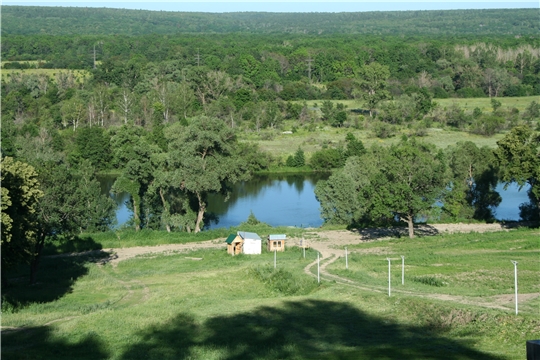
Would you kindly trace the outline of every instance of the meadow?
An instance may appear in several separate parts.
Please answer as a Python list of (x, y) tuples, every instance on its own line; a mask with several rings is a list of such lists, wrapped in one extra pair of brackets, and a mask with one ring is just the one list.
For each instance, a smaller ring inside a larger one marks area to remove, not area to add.
[(77, 82), (83, 82), (89, 79), (91, 75), (89, 71), (85, 70), (56, 69), (51, 69), (37, 68), (35, 69), (2, 69), (1, 71), (2, 81), (9, 81), (10, 78), (14, 76), (31, 75), (43, 75), (48, 76), (51, 80), (56, 81), (56, 76), (61, 73), (72, 74)]
[[(318, 256), (315, 250), (309, 248), (304, 259), (299, 248), (291, 247), (277, 255), (277, 270), (273, 268), (274, 254), (265, 251), (259, 256), (228, 256), (225, 250), (196, 250), (186, 253), (175, 252), (149, 254), (119, 262), (116, 267), (107, 262), (106, 253), (90, 253), (74, 256), (44, 258), (37, 285), (27, 286), (25, 272), (13, 276), (10, 288), (3, 290), (2, 315), (2, 358), (7, 359), (259, 359), (427, 359), (521, 359), (525, 357), (525, 340), (537, 337), (540, 330), (538, 297), (521, 303), (519, 316), (514, 314), (512, 301), (503, 309), (435, 299), (419, 295), (450, 294), (471, 298), (513, 295), (513, 267), (509, 260), (519, 261), (519, 290), (524, 293), (538, 293), (538, 228), (483, 234), (436, 235), (412, 240), (399, 238), (369, 241), (348, 248), (352, 252), (347, 271), (342, 258), (327, 266), (329, 272), (351, 280), (352, 284), (344, 284), (324, 275), (320, 284), (302, 270)], [(374, 291), (353, 284), (384, 290), (387, 285), (387, 257), (399, 259), (399, 255), (406, 255), (405, 285), (400, 285), (400, 261), (392, 264), (395, 291), (390, 298), (384, 291)], [(418, 279), (436, 278), (432, 284)]]

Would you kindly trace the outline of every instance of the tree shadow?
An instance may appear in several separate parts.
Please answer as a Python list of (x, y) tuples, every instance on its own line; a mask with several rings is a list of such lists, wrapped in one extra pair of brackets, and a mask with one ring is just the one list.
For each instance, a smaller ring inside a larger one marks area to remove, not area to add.
[(3, 330), (1, 334), (2, 346), (1, 345), (2, 359), (6, 360), (17, 359), (93, 359), (97, 360), (110, 358), (105, 344), (98, 335), (92, 332), (79, 341), (74, 342), (73, 339), (64, 338), (60, 339), (56, 339), (51, 328), (47, 326), (41, 326), (39, 327), (32, 327), (14, 331), (7, 330)]
[(43, 254), (46, 255), (62, 254), (71, 253), (78, 253), (86, 251), (97, 250), (102, 250), (102, 245), (94, 240), (92, 237), (88, 236), (83, 237), (76, 236), (70, 238), (60, 237), (59, 239), (46, 243), (44, 249)]
[[(404, 237), (408, 237), (408, 228), (403, 226), (403, 227), (396, 226), (394, 227), (366, 228), (351, 229), (351, 231), (354, 231), (361, 235), (363, 239), (368, 240), (375, 240), (380, 238), (391, 237), (395, 237), (399, 238)], [(421, 237), (426, 236), (431, 236), (439, 234), (439, 231), (434, 227), (430, 225), (424, 224), (415, 224), (414, 229), (414, 234)]]
[(10, 307), (14, 312), (33, 303), (44, 303), (54, 301), (71, 292), (76, 280), (88, 273), (87, 263), (105, 262), (110, 258), (110, 254), (103, 251), (89, 251), (89, 252), (70, 255), (66, 255), (46, 256), (41, 259), (38, 274), (37, 283), (33, 284), (29, 284), (29, 270), (28, 266), (21, 266), (18, 271), (8, 278), (9, 286), (2, 288), (2, 308)]
[(316, 300), (286, 301), (278, 307), (263, 306), (246, 313), (213, 317), (199, 325), (192, 316), (180, 314), (168, 322), (142, 331), (139, 335), (141, 340), (126, 351), (121, 358), (126, 359), (144, 358), (171, 359), (203, 358), (210, 353), (219, 354), (219, 358), (228, 360), (253, 359), (399, 359), (407, 360), (411, 359), (477, 359), (494, 360), (498, 357), (475, 350), (472, 343), (444, 336), (444, 329), (427, 328), (418, 326), (399, 324), (388, 319), (367, 314), (346, 303)]

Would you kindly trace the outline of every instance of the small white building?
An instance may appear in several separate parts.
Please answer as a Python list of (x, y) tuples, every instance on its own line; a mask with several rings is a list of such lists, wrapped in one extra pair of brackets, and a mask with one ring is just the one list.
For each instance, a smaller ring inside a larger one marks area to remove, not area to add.
[(238, 231), (237, 234), (243, 241), (242, 253), (247, 254), (261, 254), (262, 250), (262, 239), (256, 233), (244, 232)]

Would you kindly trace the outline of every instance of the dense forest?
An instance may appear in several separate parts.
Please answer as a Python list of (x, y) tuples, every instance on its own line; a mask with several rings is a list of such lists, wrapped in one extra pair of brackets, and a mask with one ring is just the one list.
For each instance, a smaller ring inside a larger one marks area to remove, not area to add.
[[(247, 179), (255, 171), (289, 167), (336, 171), (329, 180), (316, 187), (325, 221), (351, 225), (394, 224), (396, 217), (407, 222), (411, 231), (414, 217), (428, 210), (436, 200), (446, 200), (440, 217), (449, 220), (494, 220), (492, 210), (501, 201), (494, 189), (498, 181), (529, 184), (531, 202), (522, 206), (523, 219), (538, 219), (540, 161), (538, 156), (540, 104), (532, 100), (524, 111), (502, 107), (499, 98), (540, 95), (540, 40), (535, 10), (496, 10), (358, 13), (350, 14), (207, 14), (71, 8), (2, 7), (2, 269), (30, 260), (35, 271), (45, 242), (52, 238), (108, 229), (114, 218), (114, 207), (109, 197), (101, 195), (96, 173), (111, 171), (118, 176), (112, 190), (131, 194), (132, 228), (196, 232), (204, 229), (207, 195), (216, 192), (227, 192), (229, 184)], [(311, 132), (344, 129), (372, 132), (379, 139), (402, 134), (401, 142), (390, 147), (367, 147), (351, 132), (341, 141), (306, 155), (301, 148), (285, 158), (260, 151), (257, 144), (245, 140), (269, 141), (286, 130)], [(504, 132), (496, 151), (463, 142), (443, 151), (418, 140), (433, 126), (489, 136)], [(443, 109), (433, 99), (490, 97), (491, 110), (466, 111), (456, 105)], [(349, 109), (343, 102), (354, 100), (362, 106)], [(308, 105), (307, 100), (316, 100), (318, 105)]]
[(18, 34), (22, 35), (39, 34), (62, 35), (135, 35), (158, 34), (167, 35), (191, 33), (219, 33), (292, 34), (312, 35), (331, 34), (417, 35), (426, 36), (438, 35), (453, 36), (461, 34), (538, 36), (539, 31), (538, 14), (537, 9), (450, 10), (440, 11), (399, 11), (336, 13), (310, 13), (307, 7), (305, 13), (262, 13), (258, 12), (214, 13), (172, 12), (97, 8), (63, 7), (2, 6), (2, 36)]

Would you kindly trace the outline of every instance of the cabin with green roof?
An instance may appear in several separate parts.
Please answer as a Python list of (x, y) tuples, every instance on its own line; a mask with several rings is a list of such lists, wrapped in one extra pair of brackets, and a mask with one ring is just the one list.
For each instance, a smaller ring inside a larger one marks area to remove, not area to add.
[(243, 243), (243, 239), (235, 234), (231, 234), (227, 237), (226, 241), (227, 245), (227, 253), (233, 255), (233, 256), (242, 253)]

